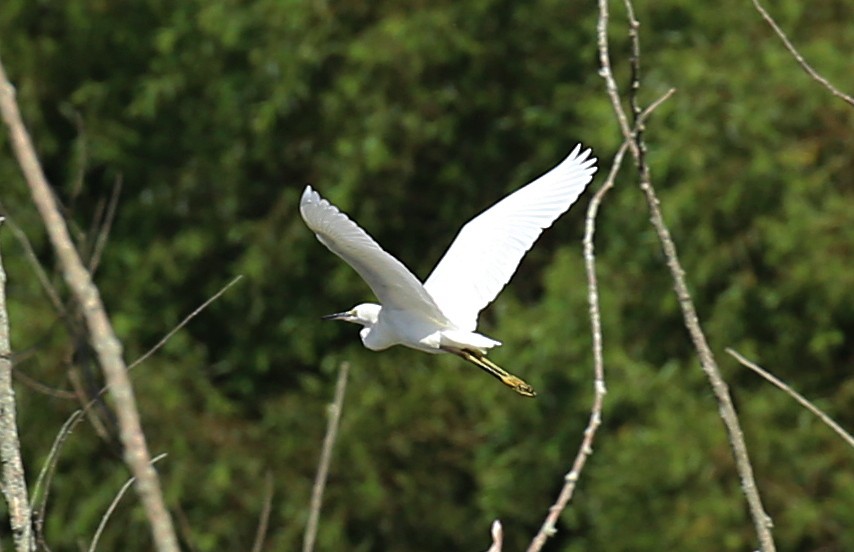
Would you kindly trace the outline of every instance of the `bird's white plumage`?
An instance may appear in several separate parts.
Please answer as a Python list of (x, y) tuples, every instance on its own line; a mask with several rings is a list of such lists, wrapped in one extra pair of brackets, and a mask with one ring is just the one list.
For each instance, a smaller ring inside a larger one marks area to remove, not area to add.
[(365, 231), (307, 185), (301, 197), (300, 212), (307, 225), (316, 235), (319, 241), (353, 268), (369, 286), (385, 309), (407, 311), (432, 321), (440, 327), (449, 326), (448, 321), (421, 283), (401, 262), (381, 248)]
[(302, 217), (321, 243), (355, 269), (370, 287), (382, 305), (367, 303), (323, 318), (352, 322), (363, 326), (360, 333), (363, 344), (371, 350), (382, 350), (398, 344), (431, 353), (453, 353), (485, 370), (521, 395), (532, 397), (536, 394), (530, 385), (486, 359), (486, 352), (501, 343), (475, 332), (479, 312), (494, 299), (515, 272), (522, 258), (546, 227), (570, 207), (590, 181), (597, 168), (589, 150), (581, 151), (580, 144), (556, 167), (530, 184), (508, 196), (464, 226), (443, 258), (423, 285), (403, 264), (385, 251), (361, 228), (307, 185), (302, 195), (299, 207)]
[(574, 203), (596, 172), (595, 161), (589, 149), (582, 151), (579, 144), (562, 163), (533, 182), (506, 197), (465, 225), (423, 286), (444, 314), (460, 329), (472, 331), (477, 327), (478, 313), (491, 302), (509, 281), (525, 254), (540, 235), (543, 229), (547, 228)]
[(513, 275), (521, 260), (545, 228), (570, 207), (590, 181), (597, 168), (589, 150), (582, 151), (578, 145), (562, 163), (530, 184), (511, 194), (465, 225), (424, 285), (402, 263), (380, 247), (367, 233), (309, 186), (305, 188), (300, 201), (301, 215), (318, 240), (357, 271), (374, 292), (382, 305), (364, 304), (330, 317), (364, 325), (360, 334), (366, 347), (377, 350), (400, 344), (429, 352), (456, 351), (464, 356), (472, 351), (483, 352), (501, 343), (475, 332), (479, 312), (493, 300)]

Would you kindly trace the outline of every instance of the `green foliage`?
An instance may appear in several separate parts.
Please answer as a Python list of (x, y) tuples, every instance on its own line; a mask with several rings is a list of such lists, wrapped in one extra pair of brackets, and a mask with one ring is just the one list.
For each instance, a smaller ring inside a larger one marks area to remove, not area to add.
[[(552, 166), (579, 140), (595, 148), (603, 174), (621, 139), (598, 75), (594, 5), (543, 0), (525, 3), (496, 0), (458, 2), (150, 1), (121, 5), (95, 0), (62, 3), (6, 0), (0, 13), (0, 50), (48, 173), (84, 251), (92, 251), (91, 222), (118, 180), (122, 199), (96, 278), (130, 360), (136, 358), (238, 273), (245, 277), (133, 373), (151, 451), (170, 453), (157, 467), (184, 540), (200, 551), (248, 549), (254, 537), (267, 471), (276, 483), (267, 550), (295, 550), (300, 542), (337, 366), (344, 359), (353, 367), (319, 534), (319, 550), (485, 550), (492, 519), (503, 520), (506, 550), (521, 549), (539, 527), (582, 438), (592, 386), (587, 294), (580, 244), (586, 198), (544, 235), (498, 302), (482, 315), (482, 330), (507, 344), (491, 357), (531, 382), (540, 394), (534, 402), (520, 399), (458, 360), (395, 349), (378, 355), (362, 349), (353, 328), (319, 322), (318, 317), (371, 297), (356, 275), (316, 242), (297, 215), (298, 196), (307, 181), (345, 210), (420, 276), (426, 276), (463, 221)], [(809, 414), (722, 354), (729, 345), (756, 359), (851, 428), (854, 301), (851, 132), (854, 112), (807, 78), (747, 2), (716, 4), (669, 0), (637, 6), (643, 51), (642, 101), (650, 102), (672, 86), (679, 89), (646, 126), (652, 172), (705, 329), (735, 396), (763, 495), (782, 550), (851, 550), (854, 498), (850, 451)], [(635, 175), (625, 167), (601, 209), (596, 236), (608, 389), (604, 422), (592, 457), (549, 550), (744, 550), (756, 544), (717, 409), (691, 347)], [(22, 353), (17, 393), (27, 475), (33, 481), (58, 429), (77, 404), (26, 382), (69, 390), (70, 367), (97, 389), (97, 369), (45, 298), (17, 243), (5, 229), (0, 235), (7, 271), (14, 348)], [(44, 527), (52, 550), (70, 550), (87, 541), (126, 475), (108, 421), (102, 438), (90, 422), (78, 426), (61, 453)], [(786, 0), (772, 9), (808, 60), (842, 90), (854, 90), (847, 52), (854, 50), (851, 6), (836, 0), (813, 6)], [(3, 208), (22, 226), (65, 297), (54, 260), (11, 155), (0, 156)], [(102, 540), (101, 550), (148, 550), (148, 530), (135, 496), (127, 495)], [(622, 3), (612, 5), (612, 59), (622, 90), (628, 90), (627, 36)]]

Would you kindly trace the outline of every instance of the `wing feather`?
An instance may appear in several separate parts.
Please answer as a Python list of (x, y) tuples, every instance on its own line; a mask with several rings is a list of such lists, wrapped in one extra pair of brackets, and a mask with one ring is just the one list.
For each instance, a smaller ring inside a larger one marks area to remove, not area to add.
[(420, 282), (405, 265), (381, 248), (374, 239), (330, 202), (324, 199), (308, 185), (302, 195), (300, 203), (300, 212), (306, 224), (315, 234), (320, 242), (354, 269), (368, 285), (384, 308), (406, 310), (423, 314), (433, 320), (446, 323), (445, 317)]
[(444, 314), (461, 330), (475, 331), (479, 312), (491, 302), (509, 281), (525, 254), (541, 234), (543, 229), (547, 228), (576, 201), (596, 171), (596, 160), (589, 149), (582, 151), (580, 143), (558, 166), (526, 186), (509, 195), (465, 225), (423, 286)]

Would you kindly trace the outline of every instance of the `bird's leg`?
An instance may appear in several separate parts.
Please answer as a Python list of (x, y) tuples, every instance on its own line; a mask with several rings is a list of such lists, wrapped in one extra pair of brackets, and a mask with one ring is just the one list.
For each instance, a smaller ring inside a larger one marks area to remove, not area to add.
[(474, 364), (495, 377), (521, 395), (531, 397), (537, 396), (532, 387), (521, 379), (509, 373), (489, 360), (483, 353), (473, 351), (466, 349), (448, 349), (452, 352), (464, 359)]

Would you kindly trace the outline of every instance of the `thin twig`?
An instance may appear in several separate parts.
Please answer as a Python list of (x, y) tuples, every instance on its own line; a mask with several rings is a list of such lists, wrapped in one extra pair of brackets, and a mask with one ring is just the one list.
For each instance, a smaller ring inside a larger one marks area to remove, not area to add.
[(3, 213), (10, 229), (22, 248), (26, 257), (36, 274), (36, 276), (54, 308), (61, 317), (65, 317), (67, 313), (58, 292), (51, 282), (47, 274), (37, 256), (28, 237), (8, 213), (4, 206), (0, 202), (0, 209)]
[[(674, 282), (674, 286), (685, 324), (699, 357), (701, 365), (708, 378), (719, 405), (719, 411), (730, 441), (736, 466), (762, 552), (773, 552), (775, 547), (771, 530), (773, 523), (763, 508), (746, 445), (737, 415), (726, 385), (702, 330), (687, 285), (684, 272), (679, 261), (675, 245), (663, 218), (659, 205), (659, 201), (652, 186), (650, 171), (644, 155), (644, 145), (638, 134), (629, 127), (627, 118), (622, 106), (610, 66), (607, 33), (608, 7), (607, 0), (599, 0), (600, 15), (597, 30), (601, 67), (600, 73), (606, 82), (606, 91), (611, 99), (617, 120), (625, 139), (630, 141), (629, 147), (635, 159), (640, 176), (640, 186), (646, 198), (651, 215), (651, 221), (658, 235)], [(630, 37), (634, 42), (638, 40), (636, 30), (639, 23), (631, 16), (630, 28), (635, 30)], [(639, 65), (639, 46), (632, 46), (638, 54), (632, 58), (631, 63)], [(632, 83), (632, 93), (636, 94), (640, 85)], [(634, 75), (639, 75), (639, 67), (632, 70)], [(631, 0), (626, 0), (628, 8)]]
[(105, 215), (95, 238), (92, 254), (88, 263), (88, 267), (91, 274), (96, 272), (106, 245), (115, 216), (118, 201), (122, 187), (122, 179), (120, 177), (116, 179), (110, 199), (107, 206)]
[(192, 525), (183, 507), (180, 504), (175, 507), (175, 516), (179, 533), (183, 543), (189, 552), (199, 552), (199, 550), (195, 543), (196, 539)]
[[(106, 210), (107, 200), (101, 196), (96, 203), (93, 215), (92, 215), (89, 227), (86, 231), (81, 234), (77, 246), (79, 254), (84, 259), (92, 257), (92, 252), (94, 249), (94, 244)], [(73, 220), (73, 211), (70, 207), (63, 215), (66, 220)], [(92, 274), (91, 268), (89, 268), (90, 274)]]
[(332, 452), (336, 438), (342, 409), (350, 364), (345, 361), (340, 365), (333, 403), (329, 405), (328, 414), (329, 418), (316, 477), (313, 488), (309, 512), (309, 517), (306, 527), (303, 544), (303, 552), (312, 552), (314, 548), (318, 527), (323, 495), (331, 461)]
[(75, 160), (77, 165), (73, 173), (73, 177), (71, 183), (69, 210), (73, 212), (75, 205), (84, 185), (88, 162), (88, 146), (85, 124), (80, 112), (75, 109), (70, 109), (66, 116), (72, 119), (77, 130), (77, 139), (74, 144), (75, 146)]
[(82, 418), (82, 410), (75, 410), (63, 425), (55, 438), (52, 446), (44, 463), (34, 486), (32, 496), (32, 502), (33, 520), (36, 538), (41, 549), (47, 549), (43, 534), (46, 506), (49, 494), (50, 484), (54, 473), (60, 450), (68, 437)]
[(808, 75), (827, 89), (830, 93), (846, 102), (850, 105), (854, 106), (854, 97), (851, 96), (839, 90), (810, 66), (803, 57), (789, 40), (785, 34), (775, 21), (759, 2), (758, 0), (752, 0), (754, 7), (771, 27), (781, 40), (786, 48), (792, 55), (800, 66)]
[(831, 418), (807, 399), (770, 373), (744, 357), (736, 351), (728, 347), (725, 351), (743, 365), (761, 376), (782, 390), (815, 415), (824, 423), (834, 431), (847, 442), (849, 446), (854, 447), (854, 437)]
[[(135, 482), (135, 477), (130, 477), (120, 489), (101, 519), (89, 548), (89, 552), (93, 552), (96, 550), (98, 542), (104, 530), (109, 519), (123, 496), (130, 487)], [(152, 465), (157, 462), (166, 457), (167, 453), (163, 453), (152, 459)]]
[[(529, 546), (528, 552), (537, 552), (543, 547), (547, 539), (555, 534), (557, 521), (560, 515), (571, 500), (576, 486), (588, 458), (592, 453), (592, 447), (596, 432), (601, 424), (601, 417), (606, 391), (604, 372), (603, 346), (597, 277), (595, 268), (594, 237), (597, 213), (605, 195), (614, 185), (615, 179), (629, 145), (629, 141), (624, 141), (615, 156), (606, 181), (594, 195), (588, 208), (585, 222), (584, 253), (588, 284), (589, 312), (593, 345), (594, 369), (594, 397), (588, 424), (584, 432), (584, 437), (575, 458), (571, 469), (564, 478), (564, 484), (555, 503), (551, 506), (544, 522)], [(644, 111), (639, 120), (641, 124), (661, 103), (673, 94), (675, 90), (671, 89)]]
[(612, 72), (610, 60), (607, 33), (609, 18), (608, 0), (598, 0), (599, 15), (597, 25), (597, 40), (600, 62), (600, 76), (605, 80), (606, 92), (612, 104), (613, 109), (624, 138), (628, 143), (633, 155), (637, 158), (637, 146), (633, 139), (633, 134), (628, 119), (622, 106), (617, 85)]
[(630, 84), (629, 101), (635, 123), (635, 129), (636, 143), (640, 144), (640, 137), (644, 129), (637, 122), (641, 112), (638, 100), (638, 94), (640, 87), (641, 78), (640, 57), (640, 44), (638, 31), (640, 24), (635, 15), (633, 5), (630, 0), (624, 0), (624, 5), (627, 11), (628, 22), (629, 26), (629, 35), (631, 48), (630, 63)]
[(624, 142), (616, 154), (606, 181), (595, 194), (588, 207), (585, 223), (584, 252), (588, 282), (588, 296), (593, 345), (594, 369), (594, 397), (591, 412), (582, 443), (576, 455), (571, 469), (564, 479), (564, 484), (555, 503), (549, 509), (549, 513), (528, 548), (528, 552), (537, 552), (542, 548), (548, 538), (555, 534), (557, 520), (571, 499), (578, 479), (587, 459), (592, 452), (592, 445), (596, 432), (601, 424), (601, 414), (605, 395), (607, 391), (604, 378), (604, 367), (602, 351), (602, 337), (597, 278), (596, 279), (593, 239), (595, 228), (595, 221), (599, 206), (608, 190), (613, 187), (615, 177), (620, 167), (628, 142)]
[(764, 509), (756, 483), (746, 444), (739, 420), (726, 383), (721, 374), (701, 327), (685, 278), (685, 274), (678, 257), (677, 251), (660, 209), (660, 204), (652, 184), (648, 165), (644, 162), (641, 168), (641, 188), (645, 195), (651, 214), (651, 221), (658, 235), (674, 282), (674, 286), (685, 324), (699, 357), (701, 365), (709, 380), (710, 384), (718, 402), (720, 414), (726, 428), (734, 455), (737, 470), (741, 479), (742, 489), (746, 497), (762, 552), (773, 552), (775, 547), (771, 530), (773, 522)]
[[(167, 334), (145, 353), (128, 366), (128, 371), (140, 365), (169, 341), (172, 337), (212, 303), (222, 296), (232, 286), (242, 279), (243, 275), (238, 275), (184, 318), (180, 323), (170, 330)], [(99, 402), (101, 397), (110, 389), (109, 383), (103, 387), (90, 399), (91, 394), (87, 393), (83, 384), (73, 371), (69, 373), (71, 381), (83, 406), (83, 410), (89, 418), (99, 435), (106, 441), (110, 441), (110, 434), (97, 416), (92, 413), (92, 406)]]
[(273, 478), (272, 473), (268, 471), (265, 477), (264, 497), (262, 503), (262, 509), (252, 549), (252, 552), (261, 552), (268, 529), (270, 516), (272, 508), (273, 490)]
[(146, 360), (158, 350), (174, 335), (212, 303), (218, 299), (230, 288), (242, 279), (243, 275), (238, 275), (227, 284), (188, 315), (176, 326), (171, 330), (159, 341), (145, 353), (127, 367), (131, 370)]
[(66, 400), (75, 400), (78, 396), (74, 393), (65, 389), (53, 388), (38, 381), (21, 370), (19, 365), (20, 359), (15, 355), (13, 378), (34, 391), (51, 397)]
[(503, 530), (501, 522), (499, 520), (495, 520), (491, 527), (491, 534), (493, 541), (490, 547), (486, 552), (502, 552), (503, 542)]
[(142, 428), (133, 390), (122, 355), (121, 344), (116, 335), (99, 294), (75, 247), (39, 161), (29, 134), (24, 124), (16, 101), (14, 88), (7, 78), (2, 62), (0, 62), (0, 108), (5, 123), (9, 129), (12, 146), (29, 188), (34, 202), (42, 218), (61, 267), (64, 278), (83, 312), (92, 342), (113, 397), (120, 428), (120, 439), (124, 446), (124, 460), (136, 478), (136, 487), (150, 525), (156, 549), (160, 552), (179, 552), (179, 547), (170, 515), (165, 505), (159, 479), (151, 464), (151, 458)]
[(16, 417), (16, 404), (12, 382), (11, 348), (9, 334), (9, 323), (5, 296), (6, 276), (0, 257), (0, 460), (2, 460), (2, 492), (7, 503), (15, 546), (17, 552), (28, 552), (35, 549), (26, 482), (20, 448)]
[[(72, 365), (68, 367), (67, 376), (71, 384), (81, 408), (98, 436), (113, 449), (116, 445), (115, 418), (110, 411), (108, 406), (100, 399), (101, 395), (95, 395), (95, 399), (90, 399), (92, 393), (84, 380), (83, 372), (77, 367)], [(93, 408), (97, 403), (98, 409)]]

